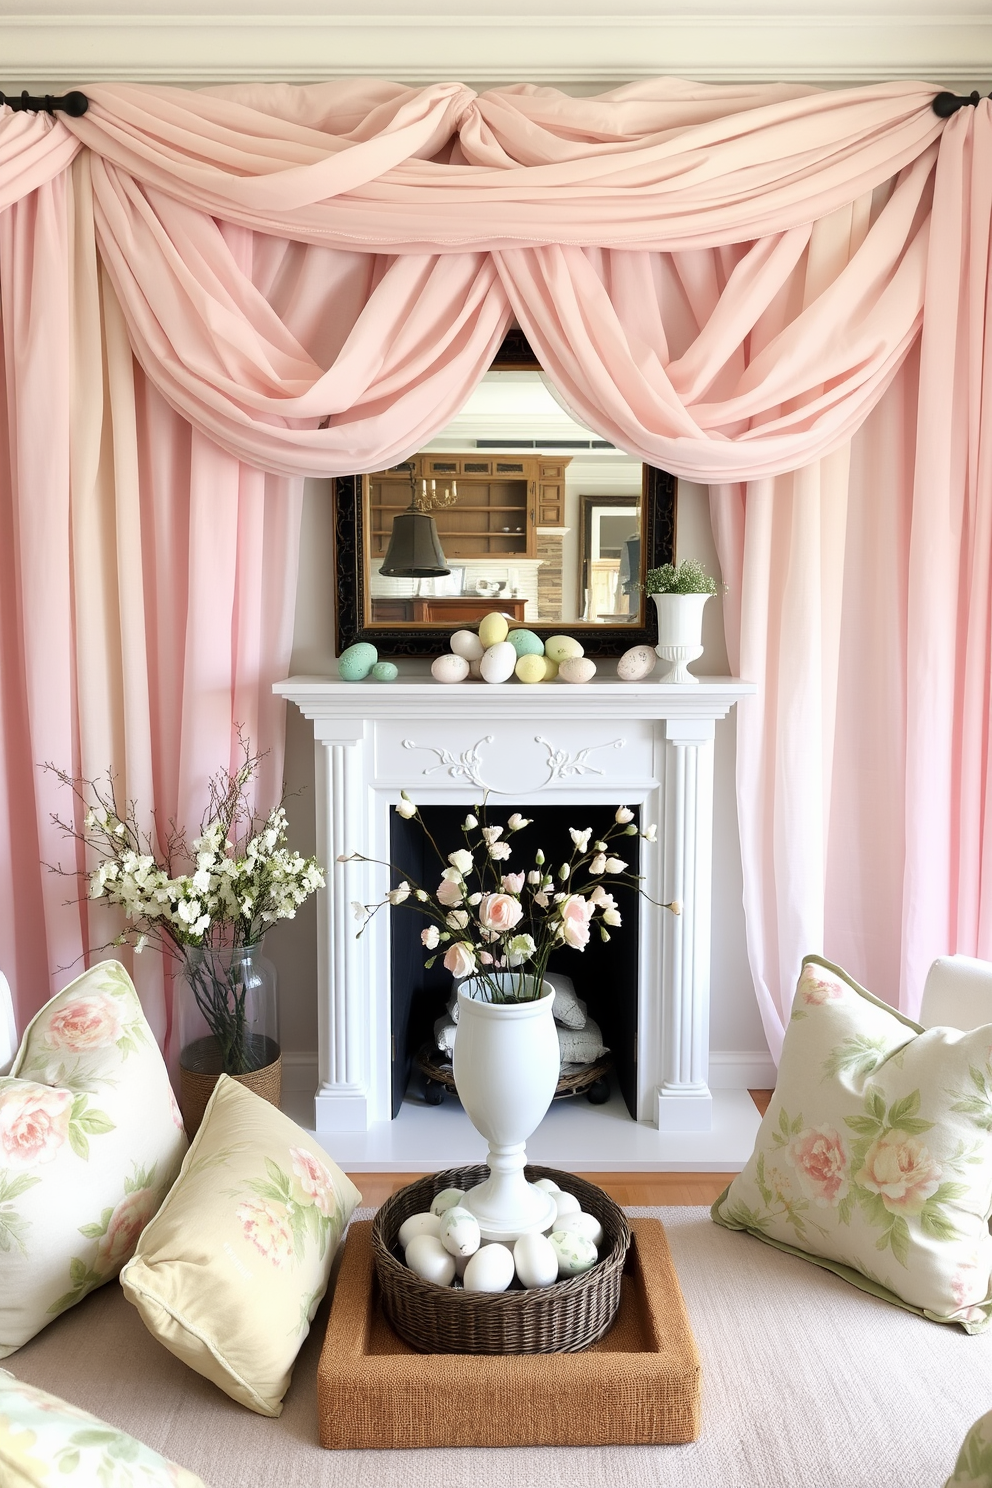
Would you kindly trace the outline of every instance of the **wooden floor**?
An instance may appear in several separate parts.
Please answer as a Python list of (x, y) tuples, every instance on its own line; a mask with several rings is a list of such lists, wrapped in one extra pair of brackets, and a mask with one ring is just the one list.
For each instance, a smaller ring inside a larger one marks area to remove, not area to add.
[[(617, 1202), (625, 1206), (709, 1205), (716, 1199), (733, 1177), (734, 1173), (591, 1173), (583, 1172), (582, 1177), (598, 1185)], [(377, 1206), (392, 1194), (423, 1175), (362, 1172), (350, 1175), (361, 1192), (364, 1205)], [(772, 1092), (764, 1089), (750, 1092), (759, 1110), (764, 1114)]]

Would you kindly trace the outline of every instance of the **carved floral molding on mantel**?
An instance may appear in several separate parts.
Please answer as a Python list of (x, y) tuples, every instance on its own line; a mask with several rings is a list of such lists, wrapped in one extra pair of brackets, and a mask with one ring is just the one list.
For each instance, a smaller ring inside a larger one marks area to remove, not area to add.
[[(451, 779), (468, 781), (483, 790), (498, 794), (504, 793), (500, 787), (488, 783), (482, 776), (484, 764), (480, 751), (481, 745), (493, 743), (494, 735), (488, 734), (456, 756), (449, 749), (432, 745), (421, 745), (408, 738), (402, 739), (403, 748), (409, 750), (423, 750), (437, 755), (437, 763), (426, 767), (420, 773), (424, 778), (443, 768)], [(622, 738), (603, 743), (593, 744), (573, 750), (558, 748), (540, 735), (535, 735), (533, 740), (547, 751), (545, 778), (523, 788), (531, 790), (540, 790), (555, 782), (589, 774), (603, 776), (606, 772), (589, 763), (588, 757), (595, 749), (622, 749), (626, 741)], [(515, 789), (522, 788), (518, 780)]]
[(295, 0), (284, 10), (273, 0), (208, 0), (207, 8), (188, 0), (100, 0), (42, 0), (31, 0), (20, 14), (0, 15), (3, 90), (103, 80), (197, 84), (249, 80), (306, 82), (335, 77), (370, 75), (416, 84), (455, 79), (482, 86), (522, 80), (560, 85), (581, 93), (660, 73), (711, 81), (803, 80), (830, 85), (890, 79), (921, 79), (969, 89), (992, 79), (992, 15), (985, 0), (953, 0), (945, 9), (933, 0), (872, 0), (868, 7), (846, 0), (827, 6), (820, 0), (766, 0), (749, 6), (735, 0), (623, 0), (620, 14), (602, 0), (541, 0), (526, 8), (511, 0), (503, 7), (433, 0), (429, 14), (402, 0), (373, 0), (360, 10), (335, 10), (326, 0)]

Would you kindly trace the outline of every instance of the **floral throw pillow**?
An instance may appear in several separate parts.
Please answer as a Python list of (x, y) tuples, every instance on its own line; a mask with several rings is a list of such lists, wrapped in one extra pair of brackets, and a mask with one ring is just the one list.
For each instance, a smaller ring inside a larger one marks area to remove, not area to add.
[(817, 957), (805, 958), (782, 1051), (778, 1083), (747, 1165), (712, 1207), (713, 1219), (823, 1265), (868, 1291), (939, 1322), (958, 1323), (972, 1334), (986, 1329), (992, 1312), (992, 1241), (988, 1225), (992, 1204), (992, 1024), (965, 1032), (939, 1027), (925, 1031), (868, 993), (841, 970)]
[(20, 1381), (0, 1369), (0, 1482), (7, 1488), (47, 1488), (51, 1485), (70, 1483), (100, 1485), (104, 1488), (205, 1488), (202, 1480), (116, 1428), (40, 1389)]
[(171, 1352), (238, 1401), (262, 1415), (279, 1416), (296, 1357), (328, 1283), (332, 1259), (360, 1193), (314, 1139), (266, 1101), (225, 1075), (220, 1077), (176, 1183), (158, 1214), (142, 1235), (135, 1255), (120, 1275), (125, 1294), (138, 1309), (147, 1327)]
[(83, 974), (43, 1007), (27, 1028), (9, 1076), (0, 1078), (0, 1357), (6, 1357), (91, 1290), (115, 1278), (134, 1249), (140, 1231), (159, 1206), (179, 1169), (187, 1144), (165, 1065), (128, 974), (118, 962), (103, 962)]
[(992, 1488), (992, 1411), (980, 1418), (970, 1429), (958, 1455), (953, 1474), (946, 1482), (945, 1488)]

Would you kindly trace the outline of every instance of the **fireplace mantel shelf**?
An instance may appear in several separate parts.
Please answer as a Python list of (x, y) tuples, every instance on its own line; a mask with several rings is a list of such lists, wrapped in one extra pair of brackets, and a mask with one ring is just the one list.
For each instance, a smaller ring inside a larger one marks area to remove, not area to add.
[[(658, 1143), (657, 1166), (680, 1166), (679, 1146), (693, 1148), (722, 1125), (709, 1085), (709, 987), (714, 735), (716, 724), (757, 687), (734, 677), (702, 678), (697, 685), (621, 682), (611, 667), (586, 684), (440, 684), (431, 677), (428, 662), (403, 662), (394, 683), (348, 683), (336, 677), (296, 676), (275, 685), (275, 692), (295, 704), (314, 726), (318, 858), (326, 867), (327, 889), (318, 896), (318, 1007), (320, 1084), (316, 1097), (316, 1133), (350, 1134), (369, 1155), (397, 1146), (381, 1137), (390, 1124), (390, 948), (388, 915), (377, 915), (357, 938), (351, 905), (379, 903), (387, 888), (391, 813), (404, 790), (422, 805), (472, 806), (485, 791), (496, 806), (624, 804), (639, 808), (643, 823), (657, 823), (657, 840), (641, 842), (641, 884), (654, 905), (676, 905), (642, 914), (637, 945), (636, 1137), (642, 1162), (644, 1141)], [(736, 1110), (732, 1123), (746, 1144), (753, 1135), (744, 1133)], [(725, 1167), (740, 1166), (728, 1148)], [(709, 1166), (721, 1163), (715, 1145)]]

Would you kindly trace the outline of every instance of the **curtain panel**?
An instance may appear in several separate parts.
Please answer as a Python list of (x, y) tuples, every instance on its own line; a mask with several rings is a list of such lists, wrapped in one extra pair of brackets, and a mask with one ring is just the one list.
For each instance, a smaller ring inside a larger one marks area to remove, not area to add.
[[(940, 121), (925, 83), (824, 92), (798, 86), (712, 88), (664, 78), (584, 100), (525, 85), (478, 94), (455, 83), (420, 89), (373, 81), (182, 90), (97, 84), (83, 118), (51, 120), (0, 111), (0, 220), (11, 246), (0, 262), (5, 325), (22, 321), (31, 230), (43, 200), (62, 215), (65, 256), (51, 265), (73, 358), (62, 405), (46, 404), (13, 328), (5, 365), (11, 441), (5, 520), (22, 547), (43, 501), (70, 503), (59, 519), (79, 540), (62, 563), (65, 580), (85, 572), (86, 605), (59, 594), (51, 619), (25, 551), (4, 614), (4, 734), (19, 742), (6, 767), (8, 805), (38, 759), (43, 734), (25, 736), (12, 708), (37, 685), (44, 647), (66, 645), (70, 702), (52, 733), (79, 760), (96, 737), (117, 762), (139, 735), (156, 801), (179, 800), (232, 720), (238, 675), (257, 699), (286, 651), (300, 477), (370, 470), (406, 458), (446, 424), (483, 373), (515, 317), (569, 408), (601, 436), (674, 473), (711, 484), (731, 650), (762, 691), (739, 715), (739, 796), (749, 953), (770, 1046), (778, 1048), (800, 955), (851, 942), (851, 971), (884, 965), (881, 990), (911, 1010), (928, 956), (987, 947), (992, 923), (982, 872), (986, 837), (989, 486), (984, 393), (988, 283), (988, 102)], [(282, 650), (246, 640), (246, 663), (201, 663), (202, 623), (212, 612), (196, 578), (222, 548), (230, 566), (215, 598), (240, 638), (252, 629), (244, 570), (282, 612)], [(895, 765), (885, 781), (883, 891), (871, 811), (860, 811), (851, 739), (876, 703)], [(43, 499), (14, 456), (19, 416), (27, 429), (56, 419)], [(144, 637), (106, 638), (132, 584), (139, 553)], [(50, 963), (59, 919), (40, 890), (32, 908)], [(115, 540), (95, 564), (82, 555), (94, 529)], [(197, 734), (204, 696), (216, 700), (217, 734)], [(44, 839), (42, 802), (16, 803)], [(175, 729), (178, 677), (189, 727)], [(106, 656), (122, 671), (131, 683), (111, 687)], [(283, 522), (274, 545), (259, 537), (269, 521)], [(5, 927), (0, 956), (24, 933)], [(83, 410), (102, 385), (99, 419)], [(78, 289), (84, 258), (91, 290)]]

